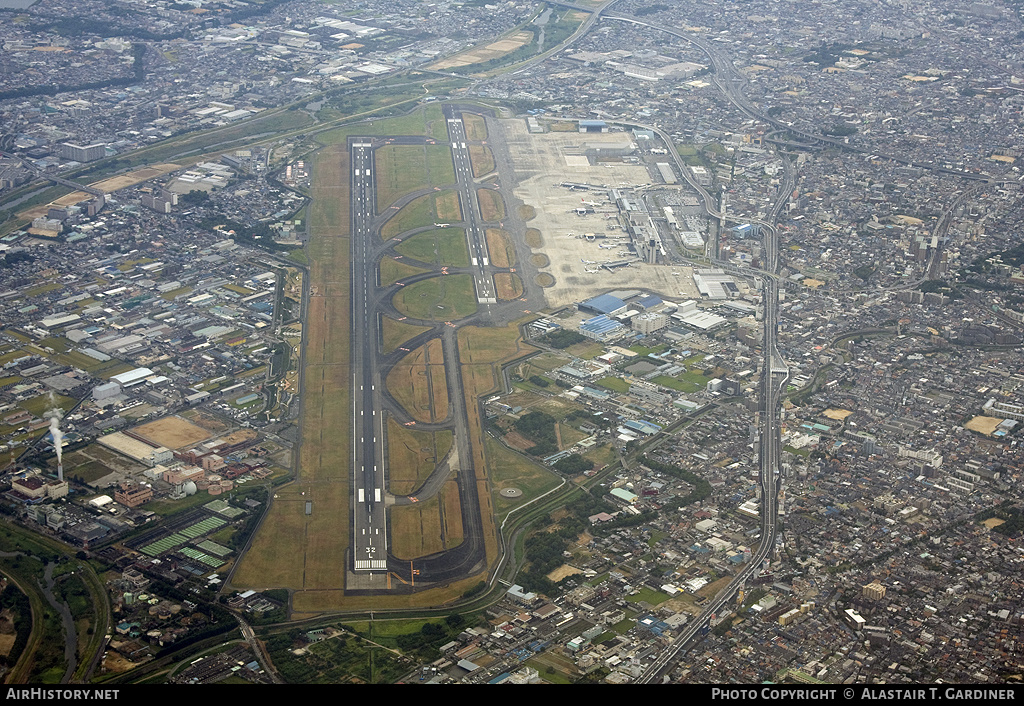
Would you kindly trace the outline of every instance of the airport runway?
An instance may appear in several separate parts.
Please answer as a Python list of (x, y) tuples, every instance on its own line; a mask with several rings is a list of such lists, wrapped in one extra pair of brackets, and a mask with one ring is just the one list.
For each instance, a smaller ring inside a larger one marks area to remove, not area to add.
[(367, 140), (350, 143), (352, 244), (351, 353), (353, 394), (352, 465), (352, 515), (353, 519), (352, 568), (356, 571), (383, 571), (387, 566), (387, 535), (384, 497), (384, 415), (376, 406), (375, 394), (381, 382), (377, 369), (377, 314), (374, 293), (377, 283), (377, 267), (372, 255), (374, 232), (372, 228), (376, 200), (372, 143)]
[[(456, 183), (440, 187), (458, 192), (463, 222), (444, 224), (464, 229), (470, 258), (468, 267), (454, 267), (403, 259), (428, 271), (381, 288), (378, 267), (382, 256), (393, 256), (396, 243), (431, 228), (417, 228), (382, 242), (379, 230), (406, 204), (438, 189), (429, 186), (401, 198), (377, 214), (374, 150), (387, 144), (421, 144), (431, 141), (421, 137), (349, 138), (352, 253), (351, 335), (353, 400), (352, 409), (352, 542), (347, 564), (346, 591), (355, 593), (405, 592), (470, 576), (485, 569), (487, 560), (477, 475), (473, 457), (458, 349), (458, 329), (465, 325), (502, 326), (543, 305), (543, 297), (522, 272), (525, 290), (522, 298), (508, 302), (497, 299), (493, 276), (512, 269), (494, 267), (487, 249), (486, 228), (504, 226), (504, 222), (484, 222), (480, 210), (466, 133), (460, 109), (450, 104), (443, 109), (448, 130)], [(389, 508), (431, 498), (453, 477), (457, 482), (464, 540), (454, 548), (412, 561), (398, 559), (389, 553)], [(445, 420), (429, 424), (415, 421), (386, 389), (387, 373), (409, 353), (435, 339), (440, 339), (444, 356), (449, 413)], [(422, 431), (452, 430), (454, 438), (451, 452), (413, 496), (394, 496), (387, 492), (387, 417)], [(448, 274), (471, 274), (478, 306), (477, 313), (452, 323), (410, 319), (396, 309), (391, 299), (401, 287)], [(429, 328), (386, 355), (381, 350), (382, 316)], [(523, 228), (516, 218), (506, 216), (512, 226)]]

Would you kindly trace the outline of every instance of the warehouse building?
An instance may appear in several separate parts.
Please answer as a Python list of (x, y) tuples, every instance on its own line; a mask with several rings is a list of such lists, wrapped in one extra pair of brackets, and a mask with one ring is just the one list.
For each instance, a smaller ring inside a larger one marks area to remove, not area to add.
[(600, 315), (587, 320), (581, 323), (579, 328), (579, 332), (588, 338), (602, 342), (616, 340), (624, 335), (628, 329), (622, 324), (609, 318), (607, 315)]

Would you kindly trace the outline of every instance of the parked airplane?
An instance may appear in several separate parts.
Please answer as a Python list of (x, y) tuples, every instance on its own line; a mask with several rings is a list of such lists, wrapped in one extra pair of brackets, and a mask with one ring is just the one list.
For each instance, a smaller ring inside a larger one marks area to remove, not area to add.
[(433, 227), (441, 228), (445, 228), (450, 227), (451, 224), (447, 223), (439, 223), (435, 222)]

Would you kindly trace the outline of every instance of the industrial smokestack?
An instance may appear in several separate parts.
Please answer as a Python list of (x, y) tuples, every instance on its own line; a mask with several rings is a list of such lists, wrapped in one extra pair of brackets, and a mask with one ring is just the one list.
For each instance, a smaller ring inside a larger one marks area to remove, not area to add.
[(62, 444), (63, 434), (59, 428), (59, 410), (52, 410), (50, 420), (50, 432), (52, 437), (57, 458), (59, 479), (63, 481), (62, 472)]

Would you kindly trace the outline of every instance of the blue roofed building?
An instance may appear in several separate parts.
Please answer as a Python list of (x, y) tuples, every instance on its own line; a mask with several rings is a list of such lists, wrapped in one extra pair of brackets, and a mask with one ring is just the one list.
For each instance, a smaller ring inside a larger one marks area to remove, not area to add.
[(626, 334), (628, 330), (624, 325), (611, 319), (606, 315), (600, 315), (587, 320), (580, 324), (579, 331), (585, 337), (601, 342), (616, 340)]
[(734, 227), (731, 232), (736, 237), (745, 239), (760, 237), (760, 226), (756, 224), (742, 224)]
[(603, 390), (587, 386), (582, 386), (581, 394), (599, 401), (605, 401), (611, 398), (612, 394), (606, 390)]
[(662, 635), (669, 627), (669, 625), (663, 621), (651, 615), (646, 615), (637, 619), (637, 626), (644, 629), (655, 635)]
[(644, 310), (654, 308), (664, 303), (662, 299), (654, 295), (647, 295), (634, 302), (633, 305)]
[(625, 312), (627, 307), (623, 300), (608, 294), (603, 294), (579, 304), (579, 310), (612, 316)]
[(634, 431), (647, 435), (656, 433), (661, 430), (661, 426), (644, 420), (627, 420), (623, 422), (623, 426)]

